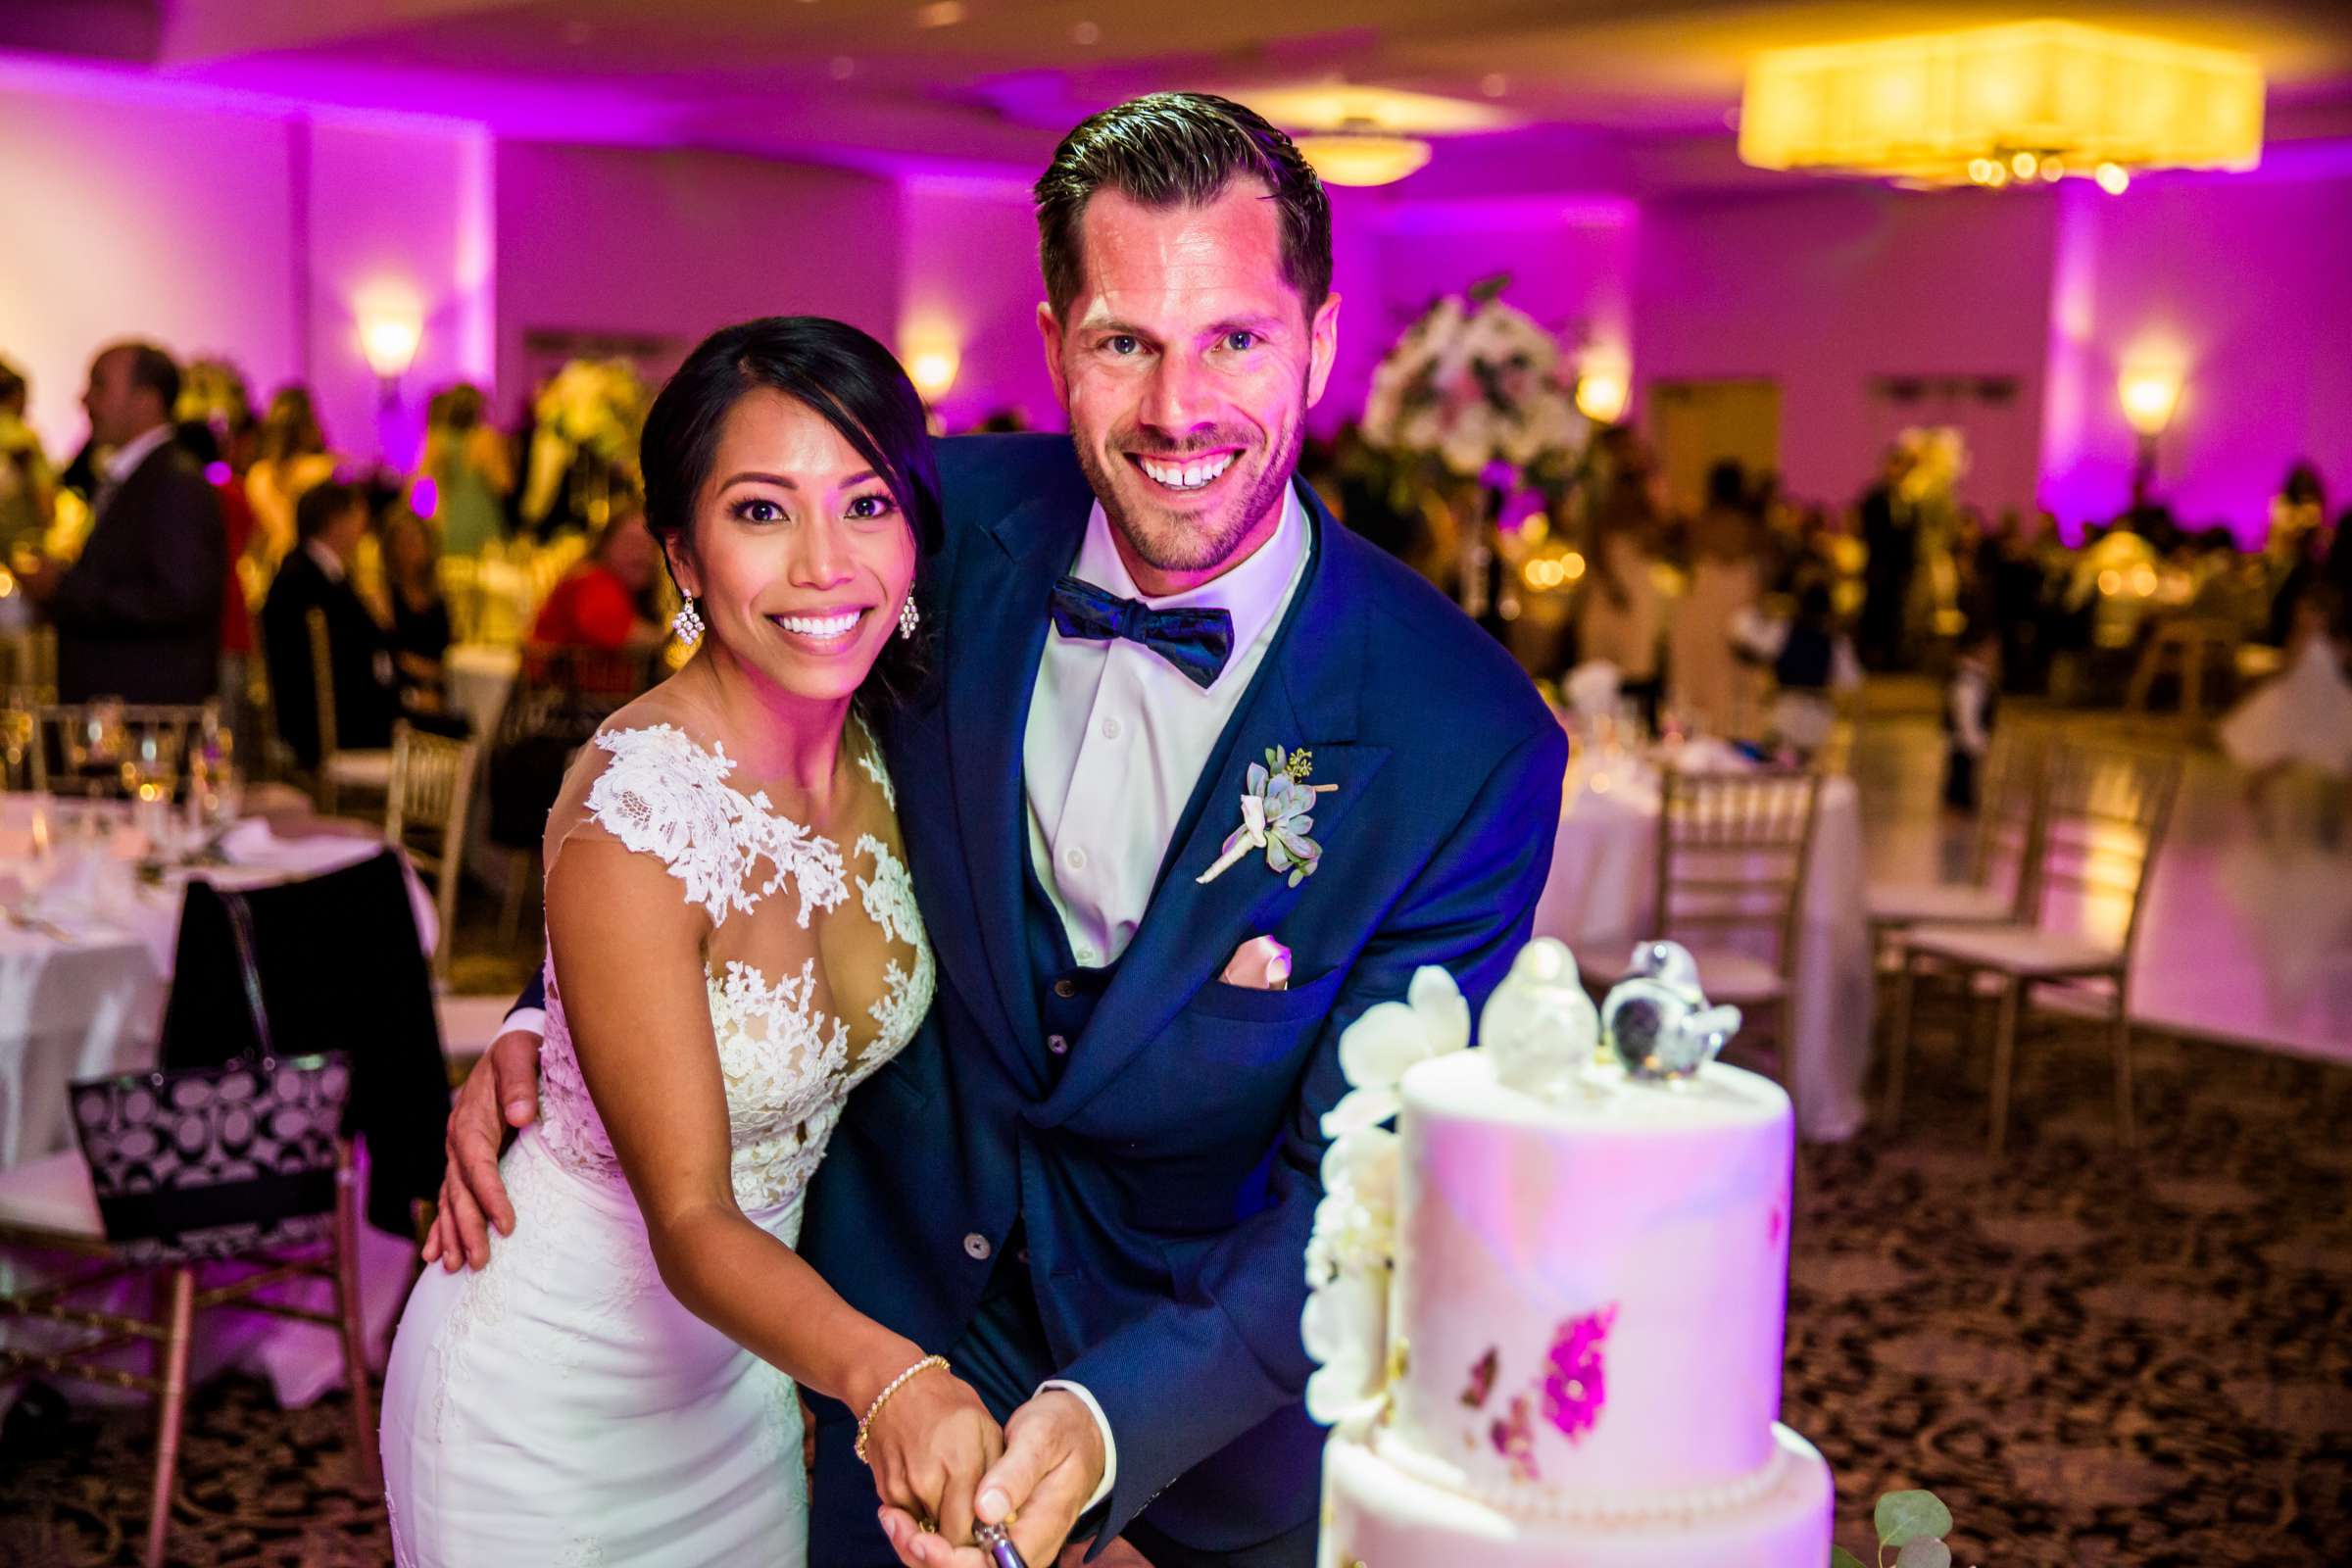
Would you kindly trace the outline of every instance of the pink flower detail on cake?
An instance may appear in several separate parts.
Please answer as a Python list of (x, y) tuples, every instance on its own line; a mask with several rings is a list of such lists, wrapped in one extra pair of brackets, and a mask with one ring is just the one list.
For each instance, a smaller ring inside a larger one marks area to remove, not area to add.
[(1496, 1451), (1508, 1462), (1514, 1479), (1531, 1482), (1538, 1479), (1531, 1421), (1526, 1396), (1513, 1396), (1506, 1418), (1494, 1421), (1490, 1428), (1491, 1441)]
[(1543, 1380), (1544, 1414), (1547, 1420), (1574, 1444), (1595, 1425), (1606, 1398), (1602, 1345), (1618, 1311), (1614, 1303), (1598, 1311), (1581, 1315), (1561, 1325), (1546, 1355), (1547, 1370)]
[(1482, 1408), (1493, 1392), (1498, 1370), (1498, 1350), (1491, 1347), (1471, 1370), (1469, 1383), (1461, 1396), (1461, 1403), (1472, 1409)]

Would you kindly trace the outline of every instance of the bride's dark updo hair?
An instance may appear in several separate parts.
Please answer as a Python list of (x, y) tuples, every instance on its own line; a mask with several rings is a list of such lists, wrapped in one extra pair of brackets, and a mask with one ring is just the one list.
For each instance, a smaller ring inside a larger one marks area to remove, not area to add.
[(936, 605), (923, 591), (926, 564), (939, 550), (943, 533), (938, 475), (921, 398), (891, 352), (860, 329), (825, 317), (766, 317), (724, 328), (699, 343), (658, 394), (648, 414), (640, 444), (647, 524), (668, 559), (671, 549), (692, 549), (691, 524), (697, 498), (710, 476), (725, 416), (746, 394), (762, 388), (783, 394), (821, 416), (884, 480), (913, 534), (918, 556), (914, 591), (922, 620), (914, 640), (892, 634), (858, 691), (860, 704), (890, 704), (908, 696), (926, 676), (937, 622)]

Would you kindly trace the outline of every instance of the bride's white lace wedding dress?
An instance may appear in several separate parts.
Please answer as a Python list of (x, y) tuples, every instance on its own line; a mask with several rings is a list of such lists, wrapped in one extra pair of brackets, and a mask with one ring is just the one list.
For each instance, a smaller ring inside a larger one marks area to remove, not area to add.
[[(481, 1272), (427, 1270), (410, 1299), (392, 1353), (383, 1399), (383, 1453), (396, 1561), (402, 1568), (805, 1563), (807, 1515), (800, 1406), (788, 1378), (681, 1307), (660, 1283), (643, 1221), (583, 1082), (550, 960), (540, 1119), (518, 1136), (500, 1166), (517, 1220)], [(871, 824), (846, 853), (733, 786), (725, 753), (664, 725), (601, 733), (551, 817), (549, 865), (565, 840), (601, 835), (661, 859), (712, 921), (706, 956), (710, 1015), (728, 1097), (734, 1196), (747, 1216), (788, 1245), (797, 1241), (804, 1193), (851, 1089), (907, 1042), (931, 1002), (935, 968), (900, 854), (890, 785), (870, 736), (855, 724), (844, 741), (876, 790)]]

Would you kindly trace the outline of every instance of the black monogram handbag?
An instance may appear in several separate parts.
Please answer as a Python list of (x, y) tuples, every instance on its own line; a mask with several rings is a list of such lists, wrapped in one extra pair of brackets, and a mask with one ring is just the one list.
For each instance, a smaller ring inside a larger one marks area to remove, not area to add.
[(258, 1051), (221, 1064), (131, 1074), (75, 1083), (71, 1090), (74, 1120), (108, 1240), (139, 1262), (230, 1255), (319, 1239), (331, 1228), (339, 1167), (338, 1137), (351, 1088), (350, 1064), (340, 1052), (282, 1057), (273, 1054), (241, 900), (228, 895)]

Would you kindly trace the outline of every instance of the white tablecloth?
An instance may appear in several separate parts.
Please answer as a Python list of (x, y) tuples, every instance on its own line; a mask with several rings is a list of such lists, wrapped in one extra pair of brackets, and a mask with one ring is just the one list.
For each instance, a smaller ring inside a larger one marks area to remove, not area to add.
[[(1784, 1045), (1803, 1137), (1830, 1143), (1853, 1137), (1866, 1119), (1862, 1086), (1870, 1060), (1874, 989), (1864, 906), (1863, 841), (1857, 794), (1850, 778), (1828, 779), (1821, 794), (1801, 910), (1790, 1041)], [(1585, 957), (1616, 963), (1652, 931), (1658, 806), (1654, 777), (1628, 759), (1596, 766), (1580, 760), (1570, 770), (1552, 865), (1536, 913), (1535, 933), (1560, 939)]]
[(450, 648), (445, 656), (444, 672), (450, 710), (468, 718), (476, 738), (486, 743), (493, 738), (519, 670), (521, 653), (515, 646), (490, 643), (465, 643)]
[[(60, 918), (63, 933), (0, 920), (0, 1171), (74, 1148), (66, 1087), (77, 1079), (150, 1067), (155, 1057), (186, 877), (154, 886), (135, 885), (128, 899), (100, 916)], [(270, 1376), (282, 1404), (306, 1403), (341, 1385), (341, 1351), (332, 1329), (226, 1311), (202, 1318), (193, 1363), (198, 1375), (241, 1365)], [(228, 842), (242, 863), (196, 872), (219, 885), (254, 887), (349, 865), (380, 851), (381, 839), (337, 832), (280, 839), (248, 823)], [(378, 1365), (407, 1290), (412, 1244), (362, 1226), (363, 1315)], [(0, 796), (0, 903), (13, 911), (25, 907), (23, 840), (34, 807), (26, 796)], [(12, 1288), (74, 1266), (70, 1261), (0, 1253), (0, 1286)], [(411, 901), (427, 953), (439, 935), (432, 902), (412, 872)], [(331, 1286), (313, 1280), (279, 1290), (277, 1298), (325, 1310), (333, 1307)], [(119, 1293), (112, 1302), (120, 1309), (144, 1309), (144, 1303)], [(84, 1397), (91, 1386), (72, 1385), (74, 1397)]]

